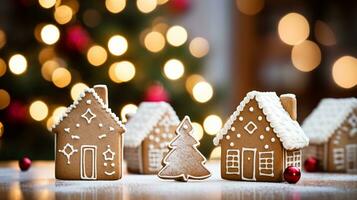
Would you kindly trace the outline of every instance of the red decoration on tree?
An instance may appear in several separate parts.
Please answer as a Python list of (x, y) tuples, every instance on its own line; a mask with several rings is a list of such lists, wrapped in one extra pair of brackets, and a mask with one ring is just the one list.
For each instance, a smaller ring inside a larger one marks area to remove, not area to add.
[(26, 121), (27, 115), (27, 110), (26, 106), (21, 103), (22, 102), (16, 101), (12, 101), (9, 106), (7, 110), (7, 117), (10, 123), (23, 123)]
[(169, 6), (171, 10), (175, 13), (180, 14), (186, 12), (191, 6), (191, 1), (189, 0), (170, 0), (169, 2)]
[(90, 37), (88, 33), (82, 26), (78, 25), (74, 25), (74, 26), (69, 27), (66, 32), (65, 43), (66, 47), (70, 50), (78, 52), (83, 52), (87, 50), (89, 46), (90, 41)]
[(317, 158), (313, 157), (310, 157), (306, 159), (304, 163), (304, 169), (308, 172), (314, 172), (318, 171), (318, 166), (319, 164)]
[(156, 83), (148, 87), (146, 91), (144, 100), (147, 101), (155, 102), (162, 101), (169, 101), (169, 96), (167, 92), (163, 86), (159, 83)]
[(23, 171), (27, 171), (30, 167), (32, 163), (31, 159), (26, 156), (23, 156), (25, 157), (21, 157), (23, 158), (19, 160), (19, 166), (22, 172)]
[(288, 166), (284, 171), (284, 179), (289, 183), (294, 183), (298, 182), (301, 176), (301, 173), (299, 168), (297, 167), (292, 166)]

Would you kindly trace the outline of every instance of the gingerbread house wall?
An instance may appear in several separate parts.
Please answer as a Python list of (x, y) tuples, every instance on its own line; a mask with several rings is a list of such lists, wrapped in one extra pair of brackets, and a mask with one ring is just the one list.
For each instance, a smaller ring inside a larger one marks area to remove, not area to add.
[(127, 166), (128, 171), (132, 173), (141, 173), (142, 171), (142, 153), (141, 155), (142, 149), (140, 144), (139, 147), (125, 147), (124, 150), (124, 156)]
[(233, 124), (231, 128), (221, 141), (221, 175), (223, 179), (238, 180), (265, 181), (283, 181), (283, 176), (282, 178), (284, 163), (284, 153), (282, 144), (268, 123), (265, 116), (254, 99), (249, 102), (244, 108)]
[(303, 149), (302, 157), (302, 161), (304, 161), (309, 158), (312, 157), (314, 157), (318, 159), (319, 161), (319, 168), (325, 170), (326, 170), (327, 164), (327, 156), (325, 156), (327, 151), (327, 146), (329, 146), (325, 143), (323, 144), (309, 144), (309, 146)]

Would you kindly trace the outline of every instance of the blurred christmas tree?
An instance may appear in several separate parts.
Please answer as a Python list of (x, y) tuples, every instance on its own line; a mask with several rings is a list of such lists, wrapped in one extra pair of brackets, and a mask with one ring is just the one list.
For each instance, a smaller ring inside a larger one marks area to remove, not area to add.
[(25, 154), (35, 159), (53, 159), (53, 135), (48, 133), (48, 129), (69, 104), (74, 100), (85, 87), (97, 84), (106, 84), (109, 90), (110, 106), (125, 122), (125, 114), (135, 111), (136, 105), (143, 101), (169, 101), (181, 117), (187, 114), (197, 123), (193, 123), (204, 154), (208, 155), (211, 145), (211, 136), (203, 134), (202, 124), (205, 118), (205, 130), (210, 134), (214, 134), (221, 125), (220, 118), (214, 115), (206, 116), (214, 111), (213, 99), (217, 100), (217, 95), (210, 84), (200, 75), (202, 66), (202, 57), (206, 56), (209, 50), (209, 43), (202, 37), (190, 38), (184, 27), (170, 24), (170, 19), (183, 14), (192, 6), (190, 0), (138, 0), (134, 1), (118, 0), (107, 0), (103, 1), (91, 0), (84, 1), (72, 0), (22, 0), (12, 1), (8, 0), (2, 3), (2, 17), (6, 22), (0, 20), (0, 120), (4, 126), (4, 134), (0, 142), (0, 159), (15, 159)]

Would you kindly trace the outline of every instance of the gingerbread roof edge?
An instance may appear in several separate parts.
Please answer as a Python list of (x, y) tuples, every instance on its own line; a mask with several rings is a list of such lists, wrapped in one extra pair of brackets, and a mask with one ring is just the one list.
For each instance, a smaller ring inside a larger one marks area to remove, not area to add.
[(254, 99), (258, 102), (258, 107), (262, 110), (267, 120), (275, 133), (282, 143), (284, 148), (288, 150), (297, 149), (302, 148), (308, 145), (309, 140), (304, 133), (298, 122), (292, 119), (288, 113), (283, 107), (280, 101), (280, 99), (275, 92), (266, 92), (250, 91), (244, 98), (237, 107), (236, 109), (226, 122), (221, 130), (217, 134), (213, 141), (214, 145), (218, 146), (222, 138), (226, 135), (233, 124), (239, 115), (243, 110), (245, 106), (250, 100)]
[(52, 125), (52, 130), (56, 128), (68, 115), (72, 110), (76, 108), (76, 107), (83, 99), (86, 93), (90, 93), (96, 100), (101, 106), (111, 117), (119, 126), (120, 127), (126, 132), (126, 128), (125, 127), (117, 116), (111, 110), (104, 102), (102, 98), (97, 94), (93, 88), (88, 88), (84, 90), (80, 95), (71, 105), (67, 107), (66, 111), (60, 116), (58, 122), (57, 120), (53, 126)]

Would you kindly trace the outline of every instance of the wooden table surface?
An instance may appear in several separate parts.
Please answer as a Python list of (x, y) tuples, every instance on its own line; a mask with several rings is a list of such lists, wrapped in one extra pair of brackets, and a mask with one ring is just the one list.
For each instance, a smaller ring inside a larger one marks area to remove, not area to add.
[(100, 200), (109, 199), (150, 199), (154, 200), (167, 199), (259, 199), (270, 199), (274, 200), (287, 199), (297, 200), (302, 199), (357, 199), (357, 175), (317, 173), (303, 173), (301, 180), (297, 184), (279, 183), (265, 183), (229, 181), (220, 179), (219, 162), (209, 162), (207, 166), (213, 174), (210, 178), (203, 181), (189, 181), (188, 183), (171, 181), (164, 181), (153, 175), (141, 175), (125, 174), (121, 180), (115, 181), (62, 181), (54, 179), (54, 166), (53, 162), (34, 162), (30, 170), (26, 172), (22, 172), (18, 170), (17, 162), (8, 162), (4, 163), (0, 163), (0, 199), (10, 199), (14, 200), (23, 199), (35, 199), (39, 200), (46, 199), (96, 199)]

